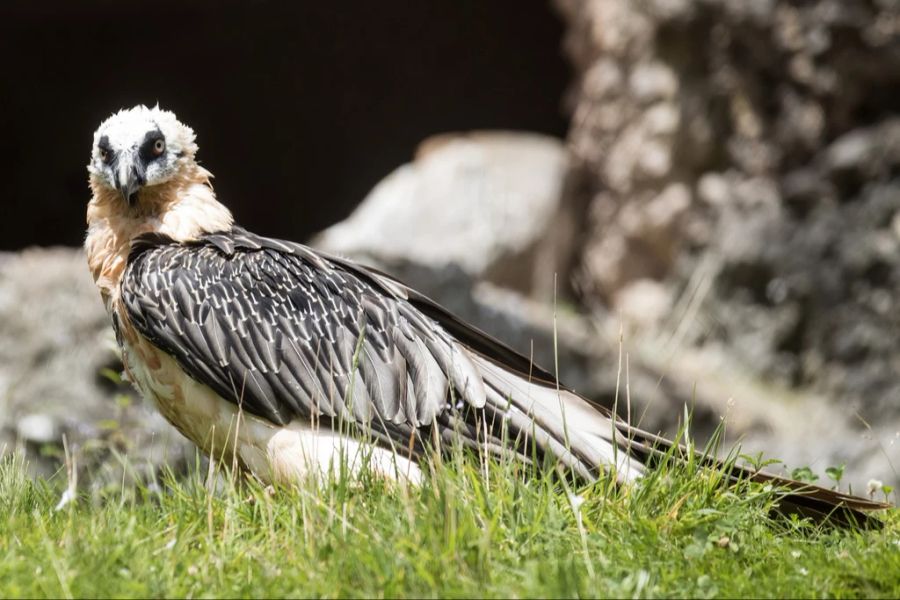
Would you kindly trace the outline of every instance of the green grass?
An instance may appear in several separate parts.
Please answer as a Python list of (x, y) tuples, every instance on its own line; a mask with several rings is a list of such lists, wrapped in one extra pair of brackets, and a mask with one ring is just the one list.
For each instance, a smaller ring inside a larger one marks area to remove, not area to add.
[(830, 530), (794, 520), (768, 518), (778, 491), (749, 482), (723, 490), (716, 472), (692, 466), (666, 466), (636, 485), (618, 489), (608, 481), (576, 489), (550, 475), (527, 477), (512, 464), (489, 464), (487, 473), (475, 461), (460, 459), (437, 466), (422, 488), (405, 488), (370, 477), (273, 490), (249, 481), (236, 483), (225, 474), (212, 494), (199, 474), (177, 482), (170, 477), (159, 490), (127, 487), (86, 495), (56, 511), (63, 482), (30, 481), (19, 461), (7, 456), (0, 465), (0, 597), (45, 597), (424, 596), (428, 597), (511, 596), (669, 596), (692, 597), (736, 596), (821, 597), (900, 596), (900, 514), (888, 511), (884, 530), (864, 532)]

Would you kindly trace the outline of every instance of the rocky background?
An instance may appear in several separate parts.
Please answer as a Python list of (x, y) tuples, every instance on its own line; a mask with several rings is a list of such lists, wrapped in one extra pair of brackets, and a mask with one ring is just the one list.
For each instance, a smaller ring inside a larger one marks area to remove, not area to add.
[(181, 473), (194, 460), (195, 452), (185, 439), (118, 379), (122, 366), (115, 351), (115, 338), (80, 249), (58, 248), (46, 249), (34, 248), (18, 253), (0, 253), (0, 435), (0, 455), (16, 449), (25, 453), (32, 473), (46, 477), (66, 476), (62, 468), (67, 454), (95, 489), (121, 485), (123, 480), (154, 482), (164, 464)]
[(849, 461), (857, 483), (867, 475), (896, 479), (900, 461), (900, 309), (900, 95), (900, 3), (890, 0), (752, 1), (732, 0), (557, 0), (568, 25), (565, 48), (579, 74), (566, 99), (573, 118), (568, 140), (586, 224), (574, 276), (583, 299), (615, 312), (634, 329), (634, 352), (668, 379), (690, 379), (696, 383), (696, 400), (720, 414), (731, 406), (736, 433), (746, 434), (746, 446), (818, 467)]
[[(576, 74), (563, 102), (571, 121), (567, 140), (522, 132), (480, 131), (436, 136), (422, 142), (413, 160), (382, 180), (348, 219), (316, 236), (311, 243), (387, 269), (560, 374), (568, 384), (654, 430), (675, 432), (688, 405), (701, 439), (724, 421), (729, 440), (786, 461), (785, 470), (808, 465), (823, 478), (826, 467), (847, 463), (843, 485), (862, 491), (870, 478), (900, 484), (900, 70), (900, 2), (889, 0), (554, 0), (567, 28), (562, 47)], [(62, 432), (111, 482), (137, 464), (146, 472), (165, 460), (181, 468), (193, 455), (177, 434), (100, 372), (115, 365), (104, 315), (76, 250), (34, 250), (0, 259), (0, 445), (27, 450), (38, 472), (56, 469)]]

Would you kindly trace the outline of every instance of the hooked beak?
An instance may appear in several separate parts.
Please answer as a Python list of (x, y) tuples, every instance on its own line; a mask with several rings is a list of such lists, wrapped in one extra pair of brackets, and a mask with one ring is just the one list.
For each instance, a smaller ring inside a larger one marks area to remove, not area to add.
[(146, 182), (145, 171), (141, 162), (137, 157), (131, 156), (126, 159), (122, 157), (119, 162), (116, 180), (116, 188), (120, 193), (123, 199), (129, 206), (133, 206), (137, 199), (137, 193)]

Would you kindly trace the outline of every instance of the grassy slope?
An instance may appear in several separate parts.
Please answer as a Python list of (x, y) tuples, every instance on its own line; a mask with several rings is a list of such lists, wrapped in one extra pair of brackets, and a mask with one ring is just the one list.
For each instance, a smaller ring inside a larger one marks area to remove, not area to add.
[(766, 518), (777, 493), (752, 483), (727, 491), (716, 486), (716, 474), (690, 467), (665, 468), (636, 486), (618, 491), (607, 482), (572, 491), (547, 476), (526, 480), (511, 465), (491, 464), (487, 484), (478, 466), (461, 459), (449, 468), (439, 464), (429, 484), (408, 490), (372, 479), (267, 491), (254, 483), (232, 484), (227, 478), (216, 494), (209, 494), (199, 476), (185, 482), (169, 482), (161, 492), (117, 490), (94, 498), (82, 498), (55, 512), (60, 490), (49, 483), (28, 481), (19, 463), (6, 458), (0, 470), (0, 596), (473, 596), (881, 596), (900, 597), (900, 513), (890, 511), (884, 531), (866, 533), (822, 530), (796, 522)]

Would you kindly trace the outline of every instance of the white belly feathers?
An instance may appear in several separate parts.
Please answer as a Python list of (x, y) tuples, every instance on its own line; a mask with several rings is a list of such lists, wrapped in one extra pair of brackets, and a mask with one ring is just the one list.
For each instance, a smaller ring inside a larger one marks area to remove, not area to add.
[(241, 411), (238, 406), (222, 398), (210, 388), (188, 377), (174, 359), (144, 340), (139, 340), (140, 349), (135, 348), (126, 341), (123, 346), (123, 358), (134, 383), (145, 397), (154, 403), (164, 417), (189, 439), (215, 460), (230, 462), (236, 458), (242, 466), (266, 483), (292, 484), (309, 477), (327, 478), (338, 474), (343, 467), (354, 477), (365, 468), (388, 479), (418, 483), (422, 477), (419, 467), (413, 462), (389, 450), (360, 441), (332, 430), (297, 420), (283, 426), (273, 424)]

